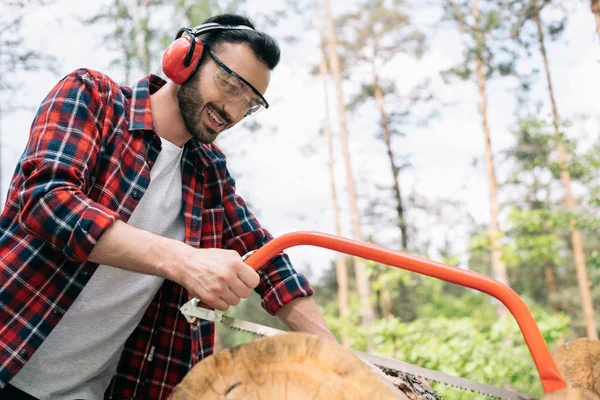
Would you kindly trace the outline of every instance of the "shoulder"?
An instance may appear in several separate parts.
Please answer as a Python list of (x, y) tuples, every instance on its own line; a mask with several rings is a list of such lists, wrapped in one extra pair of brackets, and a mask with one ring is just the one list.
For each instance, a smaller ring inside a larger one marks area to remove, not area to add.
[(106, 97), (112, 94), (126, 91), (129, 89), (121, 85), (109, 76), (101, 72), (87, 68), (78, 68), (67, 75), (60, 81), (69, 87), (83, 87), (91, 92), (96, 93), (101, 97)]

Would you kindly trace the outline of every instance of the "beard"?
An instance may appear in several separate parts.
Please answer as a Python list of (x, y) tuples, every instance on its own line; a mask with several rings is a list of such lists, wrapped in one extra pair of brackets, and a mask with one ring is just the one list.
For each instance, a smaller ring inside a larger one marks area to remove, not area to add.
[(213, 143), (220, 133), (207, 126), (203, 126), (201, 121), (202, 109), (206, 106), (200, 93), (199, 76), (194, 76), (186, 82), (182, 84), (177, 92), (177, 98), (181, 116), (188, 131), (192, 137), (204, 144), (209, 144)]

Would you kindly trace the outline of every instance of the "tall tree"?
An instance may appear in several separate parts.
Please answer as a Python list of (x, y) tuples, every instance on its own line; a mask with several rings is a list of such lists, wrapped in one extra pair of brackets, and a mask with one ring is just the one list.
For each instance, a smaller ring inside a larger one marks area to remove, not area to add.
[[(503, 64), (493, 64), (494, 60), (498, 58), (491, 46), (492, 34), (501, 29), (497, 7), (490, 5), (482, 16), (478, 0), (471, 0), (470, 7), (465, 1), (447, 0), (448, 9), (452, 18), (458, 22), (461, 30), (470, 40), (469, 47), (465, 53), (464, 64), (449, 71), (464, 79), (469, 79), (474, 72), (479, 94), (479, 111), (481, 118), (485, 149), (485, 163), (489, 188), (490, 215), (489, 234), (492, 270), (494, 278), (508, 286), (507, 271), (501, 257), (502, 252), (501, 231), (499, 225), (500, 206), (498, 199), (498, 189), (490, 129), (488, 121), (486, 82), (492, 76), (494, 72), (507, 73), (511, 66)], [(498, 302), (497, 311), (499, 315), (504, 315), (508, 311)]]
[(134, 39), (135, 51), (142, 72), (146, 74), (150, 73), (150, 54), (149, 45), (151, 32), (149, 28), (150, 8), (150, 0), (126, 0), (125, 6), (131, 20)]
[[(523, 47), (528, 49), (533, 45), (537, 45), (543, 62), (551, 109), (558, 168), (558, 174), (563, 185), (565, 195), (564, 200), (570, 216), (568, 223), (570, 234), (571, 249), (575, 266), (586, 330), (588, 337), (597, 338), (597, 327), (593, 310), (593, 302), (589, 286), (589, 281), (583, 242), (583, 237), (576, 218), (577, 204), (571, 188), (572, 184), (569, 155), (565, 144), (566, 142), (558, 112), (549, 66), (546, 44), (546, 30), (552, 38), (556, 38), (563, 32), (567, 19), (564, 15), (558, 21), (554, 21), (548, 24), (543, 23), (541, 15), (542, 9), (553, 4), (549, 0), (540, 4), (537, 0), (512, 0), (510, 16), (513, 20), (512, 33)], [(527, 29), (530, 25), (531, 29)]]
[[(550, 2), (540, 4), (539, 0), (526, 0), (521, 4), (516, 1), (513, 5), (519, 6), (519, 22), (514, 28), (521, 40), (525, 41), (523, 26), (530, 20), (535, 26), (535, 36), (543, 62), (549, 98), (551, 106), (558, 162), (560, 169), (560, 178), (563, 184), (567, 209), (571, 216), (569, 220), (569, 227), (571, 235), (571, 243), (582, 306), (586, 327), (587, 336), (591, 339), (598, 339), (598, 332), (590, 289), (590, 283), (588, 277), (582, 234), (577, 225), (576, 215), (577, 211), (577, 203), (572, 190), (572, 182), (567, 153), (564, 142), (564, 134), (561, 130), (561, 122), (559, 116), (548, 59), (548, 54), (546, 46), (546, 35), (541, 15), (542, 8)], [(549, 29), (551, 34), (555, 35), (563, 30), (565, 22), (564, 18), (557, 24), (550, 24)]]
[(140, 72), (144, 74), (151, 72), (152, 61), (156, 61), (156, 56), (150, 50), (151, 42), (155, 39), (156, 31), (150, 29), (150, 17), (162, 3), (158, 0), (110, 0), (110, 6), (103, 8), (101, 13), (83, 20), (83, 25), (99, 24), (111, 26), (111, 30), (102, 37), (103, 45), (119, 54), (114, 59), (110, 60), (110, 66), (123, 67), (124, 80), (127, 84), (131, 83), (131, 74)]
[(421, 55), (423, 51), (424, 35), (412, 26), (409, 15), (403, 10), (406, 6), (404, 0), (394, 0), (390, 2), (379, 0), (362, 2), (356, 11), (342, 16), (338, 20), (338, 25), (343, 31), (345, 40), (340, 41), (346, 65), (367, 65), (371, 71), (371, 77), (363, 85), (361, 91), (351, 103), (355, 106), (370, 99), (375, 99), (380, 115), (380, 123), (390, 165), (392, 177), (392, 187), (396, 203), (397, 223), (401, 233), (402, 250), (408, 250), (409, 238), (406, 219), (406, 211), (398, 177), (401, 170), (392, 146), (392, 135), (399, 133), (390, 125), (390, 112), (386, 109), (385, 96), (396, 92), (394, 85), (384, 80), (380, 74), (386, 64), (399, 54), (406, 53), (417, 56)]
[[(346, 108), (343, 95), (341, 71), (339, 56), (337, 50), (337, 36), (335, 30), (334, 22), (331, 13), (329, 0), (323, 0), (323, 7), (326, 25), (327, 38), (329, 53), (330, 69), (335, 81), (339, 117), (340, 133), (342, 142), (345, 164), (347, 187), (349, 199), (351, 216), (353, 237), (357, 240), (362, 240), (360, 220), (360, 216), (357, 203), (354, 176), (353, 174), (348, 139), (348, 131), (346, 119)], [(362, 309), (362, 319), (364, 326), (368, 333), (367, 347), (370, 351), (372, 344), (370, 338), (370, 334), (375, 315), (373, 306), (371, 300), (371, 289), (366, 271), (364, 260), (357, 257), (354, 264), (356, 279), (356, 285), (360, 297)]]
[[(330, 76), (327, 59), (327, 52), (325, 46), (325, 35), (322, 28), (319, 25), (319, 29), (321, 56), (321, 61), (319, 69), (320, 75), (323, 82), (323, 88), (325, 109), (324, 128), (324, 132), (327, 138), (329, 163), (328, 163), (331, 185), (331, 195), (332, 207), (334, 218), (335, 232), (338, 236), (341, 235), (341, 228), (336, 186), (335, 184), (334, 165), (333, 136), (329, 112), (328, 80)], [(338, 252), (335, 260), (337, 284), (337, 292), (339, 312), (340, 318), (343, 325), (347, 321), (348, 313), (348, 271), (342, 254)], [(342, 331), (341, 337), (343, 346), (349, 346), (349, 341), (348, 336)], [(319, 13), (320, 6), (317, 1), (316, 7), (317, 11), (317, 19), (321, 20)]]
[[(504, 259), (509, 267), (509, 278), (518, 293), (532, 299), (538, 304), (550, 306), (556, 311), (563, 310), (558, 287), (564, 288), (565, 283), (558, 281), (557, 272), (565, 262), (563, 255), (564, 214), (559, 208), (557, 203), (559, 199), (554, 195), (560, 189), (559, 185), (552, 176), (552, 158), (553, 136), (548, 134), (548, 125), (536, 118), (537, 111), (527, 111), (526, 115), (520, 116), (515, 132), (515, 144), (506, 152), (509, 163), (512, 167), (507, 184), (513, 197), (509, 199), (511, 205), (508, 215), (507, 245), (505, 246)], [(518, 110), (527, 110), (526, 104), (521, 103)]]

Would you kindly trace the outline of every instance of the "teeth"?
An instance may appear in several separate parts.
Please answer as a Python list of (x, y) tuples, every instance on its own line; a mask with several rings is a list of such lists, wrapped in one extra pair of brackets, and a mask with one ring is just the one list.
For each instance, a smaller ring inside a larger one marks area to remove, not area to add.
[(224, 123), (209, 107), (207, 110), (209, 115), (213, 120), (216, 124), (221, 125)]

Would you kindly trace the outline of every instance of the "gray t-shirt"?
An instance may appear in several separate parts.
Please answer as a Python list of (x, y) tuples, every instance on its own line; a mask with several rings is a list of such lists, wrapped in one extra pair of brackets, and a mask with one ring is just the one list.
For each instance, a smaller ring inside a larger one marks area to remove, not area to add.
[[(164, 280), (159, 277), (137, 273), (104, 265), (100, 265), (86, 286), (55, 328), (21, 370), (9, 383), (41, 400), (71, 400), (76, 399), (101, 400), (115, 372), (126, 340), (141, 320), (145, 311)], [(185, 233), (182, 205), (181, 158), (183, 149), (161, 138), (163, 146), (151, 171), (151, 181), (143, 197), (134, 211), (128, 223), (136, 227), (167, 237), (183, 241)]]

